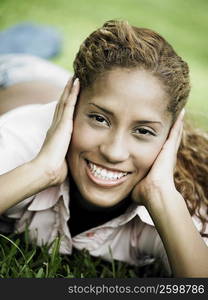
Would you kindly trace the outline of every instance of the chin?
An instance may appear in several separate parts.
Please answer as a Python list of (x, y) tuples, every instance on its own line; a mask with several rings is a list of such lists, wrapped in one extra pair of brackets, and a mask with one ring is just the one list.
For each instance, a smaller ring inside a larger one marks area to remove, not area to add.
[(106, 191), (91, 191), (89, 190), (86, 192), (81, 189), (80, 192), (82, 196), (82, 201), (84, 206), (90, 209), (111, 209), (115, 208), (120, 205), (129, 194), (130, 193), (126, 193), (119, 196), (117, 193), (110, 193), (110, 190)]
[(86, 202), (90, 205), (91, 205), (102, 208), (108, 208), (116, 206), (116, 205), (122, 201), (122, 198), (120, 201), (120, 199), (111, 201), (111, 199), (107, 198), (106, 200), (106, 197), (102, 197), (101, 199), (97, 198), (98, 197), (94, 198), (90, 197), (90, 198), (85, 197)]

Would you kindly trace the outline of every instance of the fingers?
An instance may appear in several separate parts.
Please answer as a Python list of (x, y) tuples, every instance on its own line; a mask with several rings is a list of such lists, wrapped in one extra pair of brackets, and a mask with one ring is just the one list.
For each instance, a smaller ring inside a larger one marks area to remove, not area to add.
[(175, 151), (177, 151), (179, 147), (181, 140), (183, 129), (183, 120), (185, 112), (185, 109), (182, 109), (170, 131), (169, 136), (167, 142), (168, 145), (170, 145), (171, 149)]
[(65, 98), (66, 98), (69, 91), (70, 87), (72, 83), (72, 76), (68, 81), (60, 98), (56, 105), (56, 107), (53, 118), (53, 122), (55, 122), (56, 121), (58, 116), (60, 112), (60, 108)]
[[(65, 115), (71, 111), (73, 115), (74, 108), (77, 98), (77, 96), (79, 92), (79, 80), (77, 77), (73, 82), (72, 78), (70, 78), (66, 85), (58, 103), (57, 104), (56, 109), (54, 115), (54, 122), (58, 122), (63, 118), (63, 114)], [(70, 118), (72, 117), (70, 116), (69, 116)], [(69, 108), (70, 106), (70, 110)]]
[(68, 100), (67, 98), (64, 103), (63, 119), (64, 121), (68, 120), (69, 121), (73, 119), (73, 115), (77, 98), (79, 91), (80, 85), (79, 80), (77, 77), (74, 82), (70, 92), (68, 96)]
[(181, 122), (180, 126), (180, 130), (178, 136), (178, 138), (176, 144), (176, 148), (175, 148), (177, 153), (178, 150), (181, 142), (183, 131), (183, 122)]
[[(173, 169), (175, 165), (177, 157), (178, 148), (179, 148), (183, 131), (183, 119), (185, 111), (184, 109), (183, 109), (178, 116), (170, 131), (168, 138), (163, 146), (159, 156), (158, 157), (157, 162), (158, 160), (160, 164), (162, 160), (163, 164), (165, 162), (166, 167), (169, 168)], [(172, 162), (172, 163), (169, 162), (173, 161)]]
[(66, 100), (68, 96), (72, 86), (73, 81), (72, 83), (73, 78), (71, 77), (68, 81), (60, 98), (60, 101), (58, 102), (62, 103)]
[(177, 152), (180, 145), (183, 131), (183, 120), (185, 113), (185, 109), (183, 108), (179, 115), (175, 124), (174, 124), (175, 126), (174, 131), (175, 137), (174, 137), (176, 141), (175, 146), (175, 148), (176, 152)]

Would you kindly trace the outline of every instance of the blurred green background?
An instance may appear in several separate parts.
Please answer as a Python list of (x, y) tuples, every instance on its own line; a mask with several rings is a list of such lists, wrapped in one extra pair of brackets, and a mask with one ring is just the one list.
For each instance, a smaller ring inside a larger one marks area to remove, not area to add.
[(207, 81), (208, 75), (208, 0), (202, 0), (107, 0), (103, 1), (95, 0), (15, 0), (0, 0), (0, 31), (12, 25), (25, 21), (30, 21), (45, 25), (50, 25), (55, 27), (59, 30), (63, 37), (63, 49), (60, 55), (53, 59), (54, 62), (72, 71), (72, 63), (79, 46), (86, 36), (106, 21), (112, 19), (124, 19), (129, 21), (129, 23), (136, 26), (147, 27), (159, 32), (163, 36), (172, 44), (180, 56), (189, 63), (191, 75), (192, 89), (187, 107), (187, 115), (192, 116), (195, 125), (208, 129), (208, 103), (207, 99), (208, 85)]

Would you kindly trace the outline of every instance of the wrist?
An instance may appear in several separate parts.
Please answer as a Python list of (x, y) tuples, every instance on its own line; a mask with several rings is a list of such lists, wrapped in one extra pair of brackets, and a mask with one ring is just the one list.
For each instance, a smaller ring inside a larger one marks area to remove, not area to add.
[(61, 166), (55, 168), (53, 167), (48, 163), (46, 162), (48, 161), (41, 156), (37, 156), (31, 163), (35, 169), (37, 171), (36, 172), (40, 178), (41, 182), (40, 182), (43, 186), (45, 188), (58, 185), (62, 183), (65, 179), (67, 175), (67, 165), (65, 159), (63, 162)]
[(169, 209), (172, 210), (173, 206), (174, 206), (178, 203), (184, 202), (184, 200), (182, 196), (177, 190), (175, 186), (165, 185), (163, 186), (155, 186), (151, 188), (150, 187), (149, 195), (145, 202), (145, 205), (149, 212), (154, 211), (158, 213), (169, 210)]
[[(4, 174), (0, 176), (0, 184), (1, 188), (0, 201), (0, 214), (21, 201), (30, 197), (33, 195), (37, 194), (43, 190), (50, 186), (50, 181), (49, 183), (48, 177), (41, 166), (38, 160), (34, 159), (34, 160), (27, 162)], [(12, 186), (12, 189), (8, 189), (8, 186)]]
[(37, 157), (31, 161), (27, 163), (28, 168), (31, 169), (34, 175), (34, 178), (38, 183), (40, 187), (40, 189), (44, 189), (49, 187), (52, 186), (52, 177), (50, 173), (47, 169), (46, 165), (43, 163), (41, 158)]

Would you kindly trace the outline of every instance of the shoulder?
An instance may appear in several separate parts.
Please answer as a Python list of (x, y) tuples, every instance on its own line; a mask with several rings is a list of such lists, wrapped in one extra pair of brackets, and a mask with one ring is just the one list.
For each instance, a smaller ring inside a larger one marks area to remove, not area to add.
[(26, 130), (26, 126), (24, 125), (34, 125), (34, 121), (38, 127), (38, 125), (43, 126), (47, 126), (48, 124), (51, 120), (52, 119), (55, 108), (57, 102), (56, 101), (45, 104), (35, 104), (22, 106), (14, 109), (0, 116), (0, 129), (7, 127), (13, 130), (15, 130), (15, 128), (19, 129), (20, 128)]
[(34, 157), (39, 151), (45, 138), (47, 131), (50, 126), (53, 116), (54, 111), (56, 106), (56, 102), (52, 102), (47, 104), (39, 104), (23, 106), (15, 109), (5, 114), (0, 117), (0, 173), (6, 172), (34, 158)]

